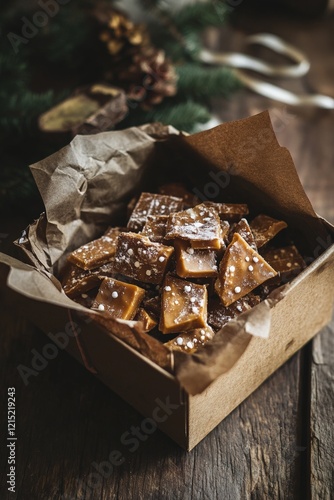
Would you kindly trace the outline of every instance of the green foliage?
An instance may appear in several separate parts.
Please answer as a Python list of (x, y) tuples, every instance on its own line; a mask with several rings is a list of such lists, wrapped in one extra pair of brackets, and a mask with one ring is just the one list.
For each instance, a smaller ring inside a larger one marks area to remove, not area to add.
[(85, 2), (81, 10), (77, 1), (73, 0), (70, 3), (60, 6), (59, 11), (54, 18), (49, 20), (48, 24), (43, 28), (38, 33), (31, 43), (31, 52), (34, 56), (34, 60), (39, 60), (40, 65), (41, 59), (49, 64), (52, 63), (61, 65), (61, 69), (71, 72), (83, 69), (83, 65), (89, 65), (90, 48), (95, 43), (94, 31), (92, 23), (88, 22), (88, 15), (85, 9)]
[(172, 19), (176, 27), (183, 33), (202, 31), (205, 28), (209, 26), (221, 26), (226, 22), (226, 18), (229, 11), (230, 10), (224, 1), (220, 0), (215, 0), (207, 2), (200, 2), (187, 5), (179, 10), (173, 15)]
[(0, 146), (7, 144), (8, 138), (15, 133), (17, 139), (19, 134), (29, 134), (33, 132), (33, 126), (38, 115), (51, 107), (55, 103), (56, 99), (53, 91), (51, 90), (44, 92), (35, 92), (29, 89), (30, 77), (26, 62), (18, 55), (14, 56), (8, 51), (3, 51), (0, 55), (0, 107), (1, 111), (0, 118)]
[(163, 39), (163, 36), (161, 33), (157, 39), (157, 41), (159, 46), (163, 47), (164, 50), (169, 58), (175, 62), (192, 61), (196, 60), (201, 49), (202, 45), (201, 41), (197, 34), (190, 32), (183, 36), (181, 42), (176, 41), (173, 37), (166, 35)]
[(164, 99), (164, 102), (148, 111), (143, 111), (138, 108), (129, 115), (127, 119), (120, 124), (122, 129), (130, 126), (153, 122), (159, 122), (168, 125), (173, 125), (176, 129), (192, 132), (197, 124), (201, 123), (205, 123), (210, 119), (211, 115), (207, 107), (191, 100), (181, 101), (177, 102), (174, 98)]
[(194, 63), (187, 63), (177, 67), (177, 72), (179, 77), (178, 82), (178, 95), (187, 98), (191, 97), (196, 100), (206, 100), (212, 97), (226, 96), (230, 95), (232, 91), (236, 90), (240, 86), (239, 82), (233, 74), (228, 68), (222, 67), (214, 68), (201, 65)]

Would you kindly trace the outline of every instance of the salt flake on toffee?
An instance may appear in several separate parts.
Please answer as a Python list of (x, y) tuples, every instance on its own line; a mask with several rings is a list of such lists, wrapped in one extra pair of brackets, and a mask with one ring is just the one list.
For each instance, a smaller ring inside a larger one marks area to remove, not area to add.
[[(231, 242), (227, 249), (219, 267), (219, 274), (215, 284), (215, 289), (223, 304), (228, 306), (247, 294), (258, 286), (272, 277), (276, 276), (277, 272), (237, 233), (235, 233)], [(235, 267), (235, 273), (230, 271), (231, 267)], [(253, 263), (251, 267), (248, 263), (251, 259)], [(249, 267), (253, 268), (250, 271)]]
[[(124, 275), (146, 283), (158, 284), (162, 282), (170, 258), (174, 251), (173, 247), (163, 245), (159, 243), (151, 242), (147, 237), (140, 234), (128, 232), (129, 233), (121, 233), (118, 238), (115, 259), (115, 269), (120, 273)], [(129, 249), (133, 250), (129, 255)]]
[[(170, 215), (167, 226), (166, 239), (173, 239), (177, 238), (190, 241), (192, 248), (207, 249), (214, 249), (218, 250), (221, 248), (223, 239), (223, 231), (218, 213), (214, 206), (207, 206), (201, 203), (193, 208)], [(228, 228), (226, 225), (226, 233)]]
[[(183, 331), (187, 331), (206, 326), (207, 312), (207, 290), (205, 286), (187, 282), (169, 275), (165, 279), (162, 295), (162, 305), (160, 323), (159, 328), (162, 333), (177, 333)], [(191, 286), (190, 292), (186, 293), (184, 291), (185, 286)], [(165, 291), (168, 286), (171, 291)]]

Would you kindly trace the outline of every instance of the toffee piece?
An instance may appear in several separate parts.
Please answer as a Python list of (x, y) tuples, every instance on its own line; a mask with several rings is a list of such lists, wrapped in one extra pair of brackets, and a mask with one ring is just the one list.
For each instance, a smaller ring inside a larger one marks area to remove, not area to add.
[(262, 214), (256, 216), (250, 224), (250, 227), (254, 236), (257, 247), (260, 248), (273, 238), (282, 230), (288, 226), (285, 221), (275, 219), (269, 216)]
[(236, 222), (247, 215), (248, 215), (249, 211), (247, 204), (242, 204), (222, 203), (216, 202), (203, 202), (208, 206), (213, 206), (217, 211), (221, 219), (230, 222)]
[(256, 251), (257, 251), (257, 247), (254, 236), (248, 223), (246, 219), (242, 218), (239, 222), (234, 225), (231, 229), (229, 237), (231, 241), (232, 240), (234, 232), (240, 234), (247, 243)]
[(257, 295), (249, 294), (239, 299), (229, 306), (228, 307), (224, 306), (218, 298), (211, 301), (209, 301), (208, 310), (208, 324), (217, 331), (230, 321), (235, 318), (242, 313), (250, 309), (260, 302), (261, 298)]
[(62, 279), (62, 283), (63, 289), (67, 296), (72, 298), (93, 288), (99, 285), (101, 281), (97, 275), (90, 272), (82, 269), (75, 265), (68, 262)]
[(183, 183), (176, 182), (174, 183), (170, 183), (160, 186), (159, 191), (162, 194), (176, 196), (182, 199), (186, 208), (190, 208), (195, 206), (201, 203), (201, 200), (194, 194), (187, 190)]
[(143, 301), (143, 306), (147, 312), (151, 315), (156, 317), (159, 318), (161, 313), (161, 297), (159, 296), (154, 296), (156, 297), (147, 298), (145, 297)]
[(162, 292), (162, 305), (159, 329), (163, 333), (176, 333), (205, 327), (207, 323), (207, 290), (205, 285), (200, 285), (168, 275), (164, 282)]
[(142, 235), (147, 236), (150, 240), (154, 242), (163, 243), (165, 239), (167, 224), (169, 216), (161, 215), (163, 216), (148, 216), (145, 224), (141, 233)]
[(281, 281), (286, 281), (292, 277), (297, 274), (306, 267), (306, 263), (294, 245), (293, 245), (282, 248), (276, 249), (269, 249), (262, 254), (265, 259), (277, 272)]
[(179, 276), (185, 278), (196, 278), (217, 276), (216, 253), (212, 250), (193, 249), (189, 241), (183, 240), (175, 240), (174, 243), (176, 262), (176, 271)]
[(90, 290), (95, 287), (99, 286), (103, 276), (107, 276), (112, 277), (115, 273), (113, 263), (109, 263), (91, 270), (84, 270), (74, 264), (67, 262), (62, 279), (62, 285), (65, 293), (71, 298), (75, 297)]
[(181, 198), (166, 195), (149, 193), (143, 192), (140, 197), (134, 208), (127, 225), (128, 229), (134, 231), (141, 231), (143, 228), (149, 215), (155, 216), (156, 215), (168, 215), (183, 209), (183, 202)]
[(215, 284), (215, 289), (224, 306), (228, 306), (237, 300), (244, 296), (267, 280), (277, 275), (277, 272), (253, 249), (248, 244), (238, 233), (235, 233), (231, 242), (227, 249), (219, 267), (219, 274)]
[(119, 273), (145, 283), (158, 284), (162, 282), (170, 258), (174, 251), (173, 247), (164, 245), (150, 241), (147, 237), (140, 234), (128, 232), (129, 233), (121, 233), (118, 238), (115, 260), (115, 268)]
[(114, 318), (129, 320), (133, 319), (145, 294), (145, 290), (135, 285), (119, 281), (113, 278), (104, 278), (94, 301), (92, 308), (106, 313)]
[(93, 288), (93, 289), (75, 296), (73, 299), (76, 302), (89, 309), (92, 307), (98, 292), (98, 288)]
[(154, 317), (143, 308), (141, 307), (138, 311), (135, 317), (136, 322), (137, 321), (141, 321), (143, 324), (143, 328), (145, 332), (148, 332), (152, 330), (158, 323)]
[(221, 249), (223, 236), (219, 216), (217, 210), (212, 205), (208, 206), (203, 203), (192, 208), (170, 215), (167, 227), (166, 239), (181, 239), (188, 240), (193, 248), (215, 249), (217, 250)]
[(107, 234), (80, 247), (69, 254), (68, 261), (80, 267), (85, 270), (93, 269), (112, 260), (115, 254), (117, 239), (121, 229), (119, 228), (113, 228), (113, 231), (110, 227)]
[(172, 350), (176, 350), (191, 353), (195, 352), (213, 338), (215, 334), (211, 327), (208, 325), (204, 327), (192, 330), (185, 332), (180, 333), (177, 337), (171, 340), (164, 344), (164, 345)]

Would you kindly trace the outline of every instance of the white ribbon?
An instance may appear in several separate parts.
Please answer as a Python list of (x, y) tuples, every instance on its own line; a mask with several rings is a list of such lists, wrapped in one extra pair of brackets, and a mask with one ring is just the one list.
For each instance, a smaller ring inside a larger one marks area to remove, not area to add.
[(215, 65), (225, 65), (230, 66), (238, 79), (246, 86), (259, 94), (286, 104), (296, 106), (315, 106), (327, 109), (334, 109), (334, 99), (328, 96), (320, 94), (307, 94), (303, 95), (294, 93), (278, 86), (248, 75), (243, 69), (249, 69), (268, 76), (273, 76), (297, 78), (306, 74), (310, 68), (310, 64), (307, 58), (300, 50), (274, 35), (266, 33), (261, 33), (250, 36), (245, 39), (245, 45), (253, 44), (255, 43), (268, 48), (275, 52), (286, 56), (293, 60), (295, 64), (285, 65), (273, 65), (259, 59), (240, 53), (216, 53), (206, 49), (202, 49), (199, 56), (200, 60), (205, 63)]

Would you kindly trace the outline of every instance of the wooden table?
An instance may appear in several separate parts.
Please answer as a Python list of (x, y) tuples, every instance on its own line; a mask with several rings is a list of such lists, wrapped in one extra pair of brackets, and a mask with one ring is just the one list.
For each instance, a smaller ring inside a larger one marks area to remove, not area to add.
[[(46, 341), (45, 336), (22, 318), (18, 310), (10, 311), (2, 308), (0, 317), (1, 325), (0, 378), (2, 384), (0, 482), (0, 498), (16, 498), (24, 500), (65, 499), (142, 500), (155, 499), (210, 500), (279, 499), (310, 498), (324, 500), (333, 499), (334, 483), (334, 387), (334, 321), (310, 343), (294, 356), (218, 426), (215, 430), (190, 453), (183, 451), (158, 430), (142, 443), (136, 452), (126, 454), (126, 461), (105, 474), (92, 490), (83, 487), (87, 477), (95, 471), (94, 465), (107, 460), (110, 451), (120, 447), (120, 435), (133, 426), (140, 425), (142, 417), (65, 353), (61, 353), (25, 387), (17, 371), (18, 364), (29, 366), (34, 350), (41, 352)], [(318, 213), (334, 223), (334, 149), (333, 145), (334, 112), (288, 108), (244, 90), (233, 96), (230, 101), (218, 100), (214, 102), (214, 109), (224, 121), (251, 115), (269, 107), (280, 143), (290, 148), (303, 184)], [(257, 13), (253, 15), (239, 11), (232, 27), (221, 32), (221, 46), (238, 49), (246, 32), (271, 31), (302, 47), (310, 57), (312, 70), (300, 83), (282, 82), (296, 89), (315, 90), (330, 93), (334, 98), (334, 41), (333, 37), (334, 19), (304, 21)], [(5, 415), (7, 387), (16, 387), (17, 437), (17, 491), (14, 496), (5, 491), (6, 453), (4, 449), (6, 426)], [(2, 239), (1, 250), (6, 249), (6, 243), (30, 220), (20, 219), (2, 221), (0, 233), (10, 235)]]

